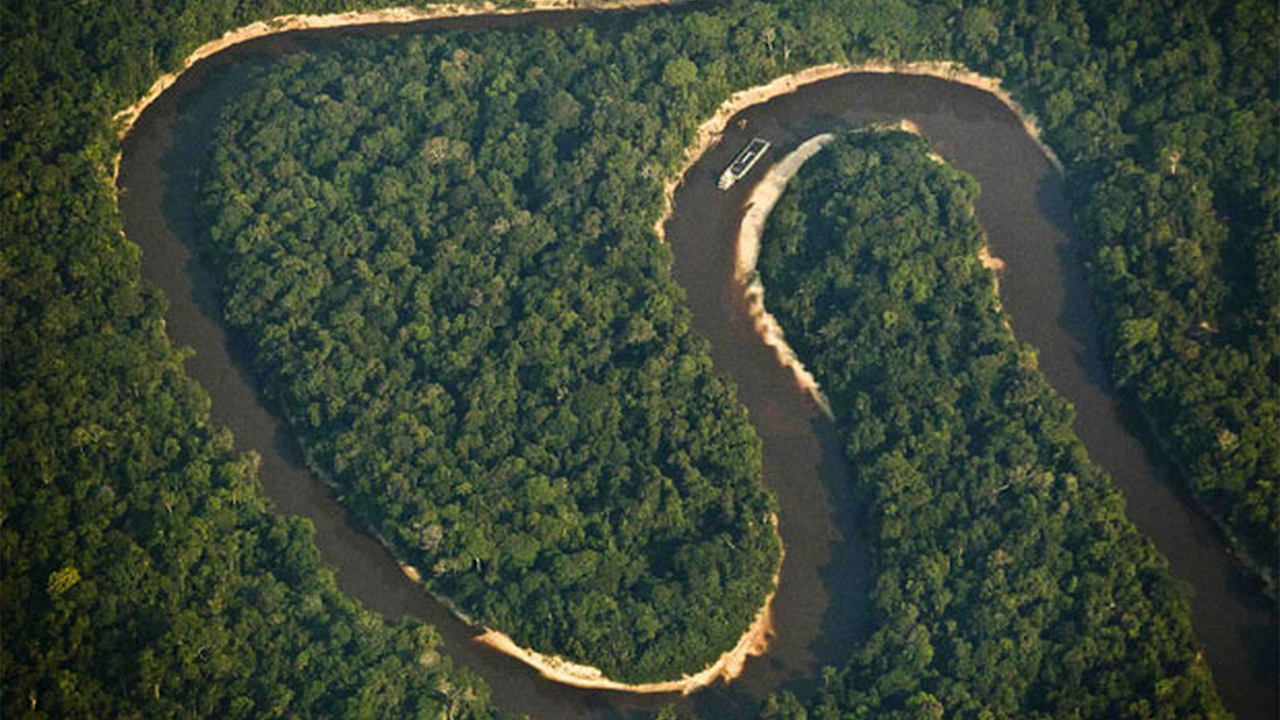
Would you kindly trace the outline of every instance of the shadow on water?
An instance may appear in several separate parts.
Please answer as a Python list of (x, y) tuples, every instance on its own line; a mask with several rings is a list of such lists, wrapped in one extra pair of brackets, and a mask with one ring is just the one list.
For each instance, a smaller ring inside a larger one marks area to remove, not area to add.
[[(257, 77), (271, 67), (278, 56), (268, 52), (254, 53), (250, 48), (244, 57), (200, 66), (193, 70), (198, 91), (180, 91), (173, 99), (182, 106), (171, 122), (172, 141), (158, 166), (166, 181), (162, 204), (163, 220), (186, 249), (188, 257), (182, 271), (189, 284), (191, 303), (204, 317), (221, 325), (224, 300), (221, 286), (201, 250), (200, 191), (201, 174), (207, 172), (216, 129), (222, 108), (251, 86)], [(278, 474), (288, 478), (310, 477), (304, 453), (297, 436), (286, 423), (279, 421), (284, 415), (271, 397), (262, 378), (251, 371), (253, 364), (252, 347), (247, 338), (227, 332), (222, 344), (242, 383), (253, 390), (256, 403), (269, 410), (275, 421), (270, 436), (246, 439), (268, 444), (272, 452), (261, 454), (264, 483)], [(297, 494), (297, 483), (275, 483), (269, 494), (275, 509), (281, 513), (310, 515), (308, 506)], [(277, 47), (300, 49), (304, 44), (284, 36)], [(347, 525), (354, 527), (346, 510), (342, 510)], [(374, 608), (378, 604), (362, 597), (362, 601)], [(305, 486), (320, 490), (313, 479)], [(352, 594), (342, 581), (343, 590)]]
[(1073, 241), (1056, 245), (1056, 258), (1063, 282), (1064, 294), (1057, 318), (1058, 326), (1074, 341), (1073, 363), (1083, 370), (1088, 381), (1104, 394), (1113, 393), (1109, 372), (1104, 362), (1104, 348), (1099, 330), (1098, 319), (1084, 263), (1085, 248), (1065, 200), (1065, 183), (1054, 173), (1045, 176), (1038, 185), (1036, 196), (1037, 210), (1054, 232)]
[[(308, 518), (315, 528), (315, 541), (326, 564), (333, 569), (339, 589), (386, 618), (417, 617), (435, 626), (451, 659), (484, 677), (500, 710), (543, 718), (600, 718), (606, 720), (640, 720), (666, 704), (694, 705), (709, 718), (739, 718), (754, 715), (760, 697), (773, 689), (771, 676), (755, 684), (745, 680), (687, 697), (578, 690), (549, 682), (520, 662), (471, 642), (478, 633), (455, 618), (401, 573), (390, 552), (356, 525), (327, 489), (308, 472), (294, 434), (272, 409), (261, 382), (248, 369), (252, 359), (246, 343), (229, 338), (221, 323), (222, 299), (218, 283), (199, 257), (198, 187), (200, 169), (207, 161), (219, 110), (247, 87), (255, 70), (264, 68), (281, 55), (303, 49), (332, 47), (334, 37), (425, 31), (437, 25), (449, 29), (520, 25), (538, 19), (529, 16), (489, 22), (473, 19), (384, 28), (360, 28), (276, 36), (245, 44), (197, 64), (144, 114), (126, 141), (120, 179), (121, 207), (130, 238), (143, 248), (143, 278), (161, 288), (171, 302), (165, 318), (172, 342), (197, 351), (186, 365), (188, 372), (210, 392), (214, 422), (232, 429), (240, 449), (260, 452), (260, 476), (274, 512)], [(577, 20), (568, 15), (541, 18), (558, 27)]]
[[(856, 502), (853, 473), (842, 451), (843, 445), (833, 423), (825, 418), (818, 418), (811, 423), (814, 433), (820, 438), (822, 449), (819, 472), (830, 501), (829, 519), (840, 534), (828, 544), (830, 560), (819, 572), (824, 588), (831, 598), (858, 598), (852, 607), (834, 601), (823, 616), (818, 635), (811, 646), (814, 654), (825, 665), (841, 665), (848, 657), (849, 649), (858, 646), (868, 632), (865, 609), (861, 599), (866, 597), (871, 551), (864, 537), (859, 537), (865, 512)], [(815, 691), (821, 677), (812, 676), (788, 688), (803, 697)]]
[[(1064, 182), (1055, 175), (1042, 180), (1036, 196), (1038, 213), (1069, 241), (1055, 246), (1063, 294), (1056, 322), (1067, 338), (1042, 364), (1053, 386), (1074, 405), (1077, 413), (1076, 430), (1085, 442), (1092, 459), (1109, 473), (1126, 497), (1126, 513), (1168, 560), (1171, 572), (1192, 599), (1192, 617), (1198, 640), (1203, 644), (1225, 704), (1240, 718), (1274, 719), (1280, 706), (1280, 630), (1274, 605), (1266, 600), (1259, 581), (1230, 553), (1222, 534), (1194, 496), (1184, 472), (1161, 449), (1161, 443), (1131, 393), (1115, 388), (1084, 261), (1087, 250), (1066, 204)], [(1069, 354), (1075, 362), (1060, 365), (1053, 357)], [(1017, 314), (1018, 301), (1009, 305)]]

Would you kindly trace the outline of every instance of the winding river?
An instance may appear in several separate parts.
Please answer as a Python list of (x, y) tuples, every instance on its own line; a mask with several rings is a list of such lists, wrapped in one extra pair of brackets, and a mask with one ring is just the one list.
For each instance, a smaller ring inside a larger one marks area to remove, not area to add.
[[(1038, 347), (1042, 369), (1056, 389), (1077, 407), (1077, 430), (1094, 460), (1110, 472), (1128, 499), (1128, 514), (1170, 560), (1171, 570), (1194, 592), (1193, 623), (1225, 703), (1241, 718), (1277, 717), (1277, 621), (1275, 610), (1228, 552), (1219, 535), (1138, 443), (1132, 409), (1110, 389), (1094, 327), (1094, 317), (1060, 178), (1010, 110), (986, 92), (927, 77), (858, 74), (823, 81), (743, 111), (730, 122), (724, 138), (690, 168), (674, 196), (674, 212), (665, 226), (679, 280), (687, 291), (696, 329), (710, 339), (716, 366), (734, 381), (764, 442), (764, 479), (780, 498), (780, 531), (788, 552), (773, 610), (776, 635), (766, 655), (749, 660), (742, 676), (731, 685), (713, 687), (681, 700), (709, 717), (735, 717), (774, 690), (811, 691), (822, 665), (842, 662), (863, 634), (858, 611), (868, 577), (868, 550), (855, 541), (858, 530), (845, 464), (832, 425), (755, 332), (734, 273), (734, 243), (750, 181), (724, 193), (715, 188), (716, 176), (748, 138), (759, 134), (774, 141), (773, 161), (816, 133), (877, 120), (912, 119), (946, 159), (981, 182), (977, 212), (995, 254), (1007, 262), (1000, 293), (1017, 337)], [(174, 344), (196, 349), (186, 368), (211, 394), (214, 420), (234, 431), (239, 448), (260, 453), (262, 478), (276, 512), (306, 516), (316, 525), (316, 542), (342, 590), (388, 618), (418, 616), (438, 628), (454, 661), (486, 678), (499, 709), (544, 718), (628, 718), (672, 701), (671, 697), (580, 690), (548, 682), (520, 662), (472, 642), (478, 635), (406, 578), (384, 547), (354, 526), (326, 488), (307, 472), (291, 432), (263, 403), (240, 346), (221, 327), (217, 285), (196, 258), (195, 186), (218, 108), (242, 89), (247, 66), (272, 62), (282, 55), (362, 36), (575, 23), (590, 13), (562, 12), (294, 32), (257, 39), (200, 61), (143, 113), (125, 142), (118, 182), (126, 235), (143, 249), (143, 276), (162, 290), (170, 303), (165, 322)]]

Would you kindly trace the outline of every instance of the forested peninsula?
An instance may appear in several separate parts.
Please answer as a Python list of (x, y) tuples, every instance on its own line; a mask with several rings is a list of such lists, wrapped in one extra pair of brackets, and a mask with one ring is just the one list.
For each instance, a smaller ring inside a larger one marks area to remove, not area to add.
[[(137, 248), (123, 238), (108, 179), (119, 140), (111, 118), (197, 46), (231, 28), (283, 13), (348, 10), (344, 2), (58, 4), (16, 0), (2, 7), (5, 116), (0, 138), (0, 203), (3, 372), (0, 376), (0, 560), (5, 714), (403, 715), (486, 716), (484, 689), (449, 668), (421, 623), (385, 623), (341, 597), (319, 562), (305, 522), (267, 515), (254, 467), (209, 420), (207, 396), (182, 373), (182, 353), (163, 336), (163, 299), (139, 282)], [(471, 71), (504, 70), (507, 86), (475, 99), (525, 155), (485, 159), (487, 115), (435, 147), (431, 171), (477, 207), (476, 216), (446, 219), (481, 244), (488, 233), (552, 246), (562, 240), (544, 220), (512, 213), (517, 196), (581, 207), (579, 232), (600, 250), (563, 261), (614, 280), (632, 273), (660, 285), (669, 282), (667, 253), (646, 246), (666, 180), (697, 123), (733, 90), (808, 66), (873, 58), (960, 61), (1007, 84), (1040, 118), (1063, 163), (1094, 260), (1093, 276), (1119, 383), (1144, 403), (1159, 443), (1264, 568), (1276, 554), (1277, 266), (1276, 9), (1267, 3), (1030, 2), (975, 5), (838, 0), (830, 2), (739, 2), (681, 16), (644, 19), (590, 47), (587, 29), (532, 35), (552, 48), (538, 63), (554, 70), (567, 45), (581, 53), (568, 64), (582, 73), (605, 56), (622, 65), (612, 113), (575, 83), (539, 95), (539, 75), (515, 75), (500, 56)], [(1086, 636), (1020, 697), (1048, 698), (1033, 713), (1151, 716), (1157, 706), (1212, 713), (1215, 703), (1200, 666), (1128, 655), (1127, 630), (1163, 626), (1159, 647), (1180, 654), (1188, 644), (1183, 600), (1160, 591), (1099, 636)], [(874, 649), (913, 638), (914, 629), (890, 625), (825, 686), (812, 714), (937, 713), (942, 695), (962, 704), (996, 692), (1000, 708), (1019, 702), (1018, 685), (978, 674), (911, 676), (907, 666), (867, 679)], [(701, 364), (695, 336), (652, 336), (654, 316), (677, 326), (683, 308), (636, 308), (633, 301), (601, 337), (637, 345), (631, 358), (693, 357), (697, 388), (723, 427), (738, 427), (729, 389)], [(619, 159), (622, 177), (582, 177), (583, 197), (562, 198), (538, 181), (532, 157), (556, 168), (563, 148)], [(470, 270), (480, 282), (460, 297), (427, 295), (427, 302), (481, 318), (512, 291), (480, 272), (506, 255), (492, 251)], [(351, 237), (386, 265), (351, 266), (355, 279), (405, 271), (394, 228), (352, 228)], [(1081, 706), (1063, 693), (1080, 665), (1120, 657), (1135, 664), (1094, 679), (1108, 686)], [(1154, 588), (1168, 587), (1156, 562), (1117, 520), (1107, 535), (1132, 548), (1139, 575)], [(371, 526), (403, 534), (392, 499), (354, 505)], [(575, 146), (596, 117), (631, 145)], [(1042, 658), (1029, 636), (995, 625), (995, 646)], [(987, 611), (1018, 595), (994, 580), (1009, 577), (993, 552)], [(469, 82), (465, 53), (432, 68), (443, 85)], [(611, 258), (604, 208), (634, 212)], [(1082, 491), (1118, 519), (1114, 493), (1093, 475)], [(392, 177), (362, 188), (361, 198), (394, 204), (399, 189)], [(518, 143), (558, 117), (574, 119), (539, 146)], [(334, 408), (327, 398), (293, 408), (302, 423)], [(799, 701), (784, 696), (767, 710), (800, 717)], [(503, 330), (492, 325), (458, 337), (467, 347)], [(472, 562), (475, 574), (446, 582), (484, 584), (487, 564)], [(377, 307), (347, 329), (386, 325)], [(1038, 387), (1024, 360), (1015, 376), (1030, 393)], [(507, 599), (485, 587), (478, 602), (499, 608)], [(1137, 677), (1160, 679), (1122, 704)], [(338, 444), (312, 456), (337, 468)], [(876, 587), (884, 618), (901, 609)], [(1175, 609), (1168, 617), (1142, 617), (1152, 603)], [(442, 555), (449, 575), (468, 557)], [(440, 413), (464, 406), (437, 393)], [(370, 42), (356, 52), (374, 56), (388, 48)], [(298, 359), (264, 355), (259, 368)], [(288, 68), (327, 59), (304, 56), (282, 64)], [(598, 320), (613, 296), (592, 299)], [(483, 33), (449, 43), (498, 42)], [(425, 342), (399, 331), (384, 342)], [(605, 392), (617, 372), (600, 364)], [(416, 551), (437, 533), (425, 524)], [(363, 135), (375, 157), (393, 157)], [(1093, 597), (1077, 583), (1074, 601)], [(271, 172), (298, 172), (282, 161)]]
[[(1215, 717), (1223, 714), (1186, 622), (1187, 606), (1154, 550), (1122, 514), (1123, 501), (1105, 476), (1091, 464), (1071, 428), (1072, 412), (1037, 371), (1035, 350), (1015, 342), (999, 310), (992, 273), (978, 259), (985, 241), (972, 212), (977, 183), (931, 157), (928, 142), (900, 130), (869, 130), (840, 136), (801, 168), (768, 218), (758, 268), (768, 306), (829, 399), (855, 476), (852, 481), (869, 512), (876, 548), (872, 637), (825, 686), (816, 707), (854, 718), (966, 716), (987, 712), (1008, 717)], [(783, 702), (772, 717), (796, 717)]]
[[(761, 487), (759, 442), (728, 385), (712, 372), (704, 341), (693, 334), (665, 252), (649, 231), (659, 197), (663, 158), (677, 157), (684, 146), (675, 132), (660, 149), (660, 118), (696, 119), (681, 93), (662, 93), (614, 47), (627, 36), (603, 36), (589, 26), (567, 31), (486, 32), (391, 39), (286, 59), (225, 111), (204, 190), (208, 255), (224, 286), (226, 320), (254, 342), (256, 369), (299, 431), (311, 461), (361, 519), (473, 620), (511, 635), (518, 645), (598, 668), (611, 680), (662, 682), (699, 671), (736, 644), (769, 594), (779, 557), (770, 499)], [(657, 115), (639, 111), (642, 91), (661, 105)]]

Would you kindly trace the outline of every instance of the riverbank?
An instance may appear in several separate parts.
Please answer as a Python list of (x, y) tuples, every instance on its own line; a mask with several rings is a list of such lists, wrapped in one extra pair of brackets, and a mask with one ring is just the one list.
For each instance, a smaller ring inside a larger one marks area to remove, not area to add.
[(623, 691), (642, 694), (688, 694), (711, 684), (717, 680), (731, 681), (741, 674), (747, 658), (762, 655), (767, 649), (772, 630), (772, 602), (775, 593), (771, 593), (752, 624), (735, 647), (721, 656), (716, 662), (694, 675), (686, 675), (677, 680), (637, 684), (626, 684), (608, 678), (598, 668), (573, 662), (554, 656), (549, 656), (518, 646), (508, 635), (489, 629), (475, 641), (522, 661), (538, 670), (542, 676), (555, 682), (583, 689)]
[[(675, 680), (630, 684), (608, 678), (600, 669), (553, 655), (547, 655), (519, 645), (507, 634), (479, 624), (445, 597), (431, 593), (438, 601), (466, 623), (483, 631), (474, 641), (525, 663), (551, 681), (583, 689), (621, 691), (640, 694), (688, 694), (722, 679), (728, 683), (740, 675), (748, 658), (763, 655), (774, 633), (772, 608), (779, 581), (785, 549), (772, 578), (773, 587), (752, 623), (735, 646), (699, 672)], [(414, 583), (422, 584), (422, 573), (412, 565), (401, 565), (401, 572)], [(778, 520), (775, 514), (769, 517), (776, 531)]]
[[(1004, 260), (992, 254), (988, 243), (984, 243), (977, 253), (981, 266), (993, 272), (993, 290), (999, 303), (999, 275), (1007, 268)], [(899, 123), (898, 128), (903, 131), (919, 137), (924, 137), (923, 132), (915, 122), (904, 118)], [(927, 156), (936, 163), (943, 165), (947, 164), (945, 158), (936, 152), (930, 151)], [(1051, 162), (1056, 163), (1056, 159), (1048, 149), (1041, 146), (1045, 151)], [(976, 209), (970, 206), (970, 216), (975, 215)], [(1003, 322), (1012, 330), (1007, 316)]]
[[(800, 388), (811, 397), (828, 418), (834, 419), (829, 401), (812, 373), (808, 370), (785, 338), (785, 333), (776, 318), (767, 310), (764, 300), (765, 290), (756, 270), (763, 233), (768, 217), (789, 182), (806, 162), (836, 137), (825, 132), (808, 139), (771, 167), (754, 189), (745, 203), (747, 208), (740, 227), (735, 246), (735, 279), (742, 286), (749, 315), (759, 336), (776, 353), (778, 361), (793, 374)], [(1004, 261), (992, 255), (987, 244), (978, 251), (982, 267), (992, 270), (994, 293), (999, 297), (999, 273), (1005, 269)], [(922, 137), (921, 129), (911, 120), (903, 119), (892, 128)], [(931, 151), (930, 158), (939, 163), (946, 163), (942, 157)], [(1005, 318), (1006, 327), (1010, 322)]]
[[(1038, 120), (1021, 106), (1003, 86), (1000, 79), (976, 73), (960, 63), (947, 61), (894, 62), (882, 60), (870, 60), (855, 64), (831, 63), (812, 67), (776, 78), (766, 83), (733, 93), (696, 131), (694, 142), (686, 149), (682, 165), (664, 184), (664, 207), (653, 229), (660, 241), (665, 241), (664, 226), (672, 214), (675, 191), (691, 166), (697, 162), (706, 151), (718, 142), (731, 118), (749, 107), (792, 93), (808, 85), (833, 78), (860, 73), (913, 75), (932, 77), (983, 90), (994, 97), (1011, 110), (1020, 121), (1025, 132), (1036, 144), (1059, 174), (1064, 172), (1063, 166), (1056, 154), (1042, 140)], [(910, 132), (915, 123), (903, 128)]]
[[(122, 139), (132, 128), (141, 114), (197, 62), (237, 45), (259, 38), (292, 31), (368, 25), (408, 24), (430, 20), (487, 15), (492, 16), (513, 15), (553, 11), (611, 11), (662, 5), (678, 5), (697, 0), (596, 0), (587, 5), (574, 0), (524, 0), (524, 4), (514, 7), (501, 7), (490, 1), (475, 3), (446, 3), (427, 7), (396, 7), (318, 15), (304, 14), (289, 14), (251, 23), (228, 31), (219, 38), (201, 45), (185, 58), (180, 68), (159, 76), (140, 100), (117, 112), (112, 119), (119, 124), (118, 137)], [(112, 164), (112, 187), (117, 184), (121, 156), (117, 152)]]
[(678, 178), (677, 179), (678, 181)]
[(834, 134), (824, 133), (808, 139), (781, 160), (773, 165), (753, 189), (746, 202), (747, 210), (740, 225), (735, 248), (735, 278), (743, 290), (749, 315), (757, 332), (767, 346), (775, 351), (778, 361), (792, 373), (801, 389), (809, 395), (829, 419), (834, 419), (829, 402), (812, 373), (808, 370), (785, 339), (785, 334), (778, 321), (765, 307), (763, 286), (756, 271), (761, 241), (767, 219), (789, 182), (804, 164), (825, 146), (835, 139)]
[(1252, 554), (1246, 543), (1231, 527), (1223, 510), (1200, 498), (1194, 483), (1190, 480), (1176, 451), (1160, 434), (1155, 418), (1142, 405), (1136, 405), (1145, 440), (1155, 444), (1164, 455), (1166, 472), (1171, 473), (1173, 482), (1179, 483), (1183, 491), (1187, 493), (1193, 507), (1197, 508), (1204, 519), (1215, 527), (1227, 546), (1229, 552), (1258, 582), (1262, 593), (1272, 604), (1280, 604), (1280, 580), (1276, 574), (1276, 568)]
[[(733, 647), (697, 673), (684, 675), (678, 679), (645, 683), (624, 683), (608, 677), (599, 668), (553, 655), (544, 654), (519, 645), (508, 635), (479, 622), (449, 598), (425, 587), (422, 573), (417, 567), (400, 562), (399, 567), (402, 574), (413, 583), (425, 589), (427, 594), (461, 622), (481, 633), (471, 640), (524, 663), (550, 681), (582, 689), (618, 691), (639, 694), (689, 694), (720, 680), (731, 682), (741, 674), (748, 658), (764, 655), (774, 634), (773, 619), (773, 603), (777, 594), (785, 551), (783, 547), (771, 581), (772, 588), (751, 624)], [(336, 493), (340, 488), (316, 468), (315, 476)], [(393, 547), (381, 534), (374, 533), (374, 537), (385, 549)], [(778, 515), (772, 513), (769, 518), (776, 534), (778, 526)], [(289, 416), (290, 430), (298, 432), (293, 417)], [(308, 458), (308, 465), (314, 467)]]
[[(602, 0), (585, 6), (574, 0), (531, 0), (522, 7), (499, 7), (491, 2), (472, 4), (443, 4), (427, 8), (400, 7), (319, 15), (286, 15), (252, 23), (229, 31), (219, 38), (201, 45), (186, 58), (179, 69), (159, 77), (143, 97), (113, 116), (121, 139), (128, 135), (143, 112), (173, 86), (183, 74), (198, 62), (240, 44), (272, 35), (300, 30), (329, 29), (352, 26), (405, 24), (458, 17), (519, 15), (537, 12), (612, 11), (663, 5), (672, 6), (696, 0)], [(779, 580), (781, 557), (772, 581), (773, 587), (751, 624), (735, 646), (699, 672), (670, 681), (636, 684), (622, 683), (608, 678), (598, 668), (521, 647), (506, 634), (480, 624), (449, 599), (428, 591), (431, 596), (462, 622), (482, 632), (474, 641), (529, 664), (550, 680), (581, 688), (616, 690), (637, 693), (690, 693), (719, 679), (732, 680), (740, 674), (747, 658), (763, 654), (772, 635), (772, 604)], [(416, 567), (400, 563), (401, 572), (416, 584), (422, 585), (422, 575)], [(113, 192), (117, 189), (122, 151), (114, 157), (111, 178)], [(316, 475), (331, 489), (337, 487), (320, 473)], [(296, 431), (296, 425), (290, 416), (288, 423)], [(392, 547), (379, 537), (383, 547)], [(777, 517), (772, 517), (776, 532)]]
[(854, 66), (853, 72), (880, 74), (920, 75), (937, 78), (982, 90), (993, 96), (1012, 111), (1021, 123), (1026, 134), (1030, 137), (1060, 175), (1064, 173), (1064, 167), (1057, 155), (1042, 139), (1038, 120), (1017, 102), (1008, 91), (1003, 88), (1001, 79), (982, 75), (957, 62), (943, 61), (928, 61), (901, 63), (882, 61), (869, 61)]
[[(549, 656), (518, 646), (509, 636), (488, 628), (476, 641), (528, 664), (549, 680), (579, 688), (599, 690), (613, 690), (644, 694), (690, 693), (707, 686), (718, 680), (732, 681), (741, 674), (748, 658), (764, 655), (774, 634), (772, 609), (778, 586), (782, 558), (772, 580), (774, 586), (752, 623), (733, 648), (723, 654), (713, 663), (697, 673), (674, 680), (650, 683), (626, 684), (608, 678), (598, 668), (573, 662), (554, 656)], [(777, 519), (775, 515), (773, 521), (776, 528)]]

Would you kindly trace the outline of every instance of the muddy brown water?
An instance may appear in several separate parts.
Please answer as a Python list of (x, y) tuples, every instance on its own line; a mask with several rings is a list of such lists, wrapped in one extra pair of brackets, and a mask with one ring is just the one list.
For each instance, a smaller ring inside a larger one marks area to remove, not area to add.
[[(254, 40), (200, 62), (144, 112), (125, 142), (118, 185), (126, 235), (143, 249), (143, 273), (170, 301), (165, 320), (174, 344), (195, 349), (186, 370), (210, 392), (214, 420), (234, 431), (238, 447), (261, 455), (261, 476), (275, 512), (307, 517), (316, 525), (316, 541), (341, 590), (387, 618), (418, 617), (437, 627), (454, 662), (484, 677), (498, 709), (545, 719), (644, 717), (668, 702), (679, 702), (709, 717), (732, 718), (752, 712), (761, 697), (780, 689), (811, 693), (824, 665), (842, 663), (865, 632), (862, 616), (871, 552), (858, 538), (860, 515), (849, 488), (849, 470), (832, 426), (754, 332), (733, 273), (733, 243), (750, 187), (768, 165), (817, 132), (882, 120), (913, 119), (945, 159), (977, 178), (983, 189), (976, 208), (995, 255), (1007, 261), (1000, 294), (1017, 336), (1039, 349), (1041, 368), (1057, 391), (1076, 406), (1076, 428), (1094, 461), (1110, 472), (1128, 500), (1128, 515), (1170, 561), (1170, 569), (1193, 593), (1193, 624), (1226, 705), (1241, 718), (1277, 718), (1278, 628), (1276, 613), (1212, 527), (1135, 436), (1132, 408), (1111, 389), (1095, 331), (1095, 321), (1062, 182), (1012, 113), (987, 93), (943, 80), (897, 75), (856, 75), (825, 81), (746, 110), (729, 123), (724, 139), (690, 169), (678, 190), (666, 233), (698, 332), (709, 338), (716, 368), (733, 380), (764, 442), (764, 477), (780, 502), (780, 531), (788, 551), (774, 608), (776, 637), (767, 654), (749, 661), (740, 679), (682, 698), (580, 690), (545, 681), (530, 668), (471, 641), (477, 634), (402, 575), (389, 551), (360, 529), (305, 466), (292, 432), (263, 401), (259, 381), (247, 372), (246, 350), (221, 327), (217, 284), (196, 257), (195, 187), (219, 108), (244, 89), (248, 69), (300, 50), (330, 48), (353, 37), (576, 23), (592, 13), (575, 12), (296, 32)], [(750, 137), (767, 136), (776, 146), (746, 180), (725, 193), (714, 186), (720, 171)]]

